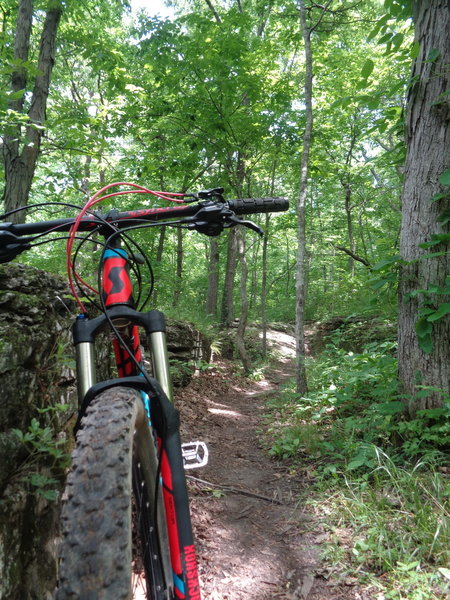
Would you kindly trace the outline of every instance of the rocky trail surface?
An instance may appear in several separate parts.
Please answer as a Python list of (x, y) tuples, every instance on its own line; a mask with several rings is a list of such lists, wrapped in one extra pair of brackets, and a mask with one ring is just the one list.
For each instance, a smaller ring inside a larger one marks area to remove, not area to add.
[(204, 600), (352, 600), (369, 598), (352, 588), (321, 577), (320, 546), (323, 530), (313, 513), (305, 514), (299, 498), (307, 493), (308, 483), (290, 475), (288, 467), (271, 459), (261, 444), (261, 431), (264, 427), (264, 415), (267, 400), (277, 392), (281, 383), (292, 375), (295, 344), (292, 336), (271, 330), (269, 338), (279, 357), (266, 378), (257, 382), (248, 381), (234, 374), (230, 363), (223, 362), (193, 380), (190, 385), (178, 394), (177, 403), (182, 413), (183, 437), (187, 442), (199, 438), (207, 443), (210, 454), (209, 463), (205, 468), (189, 472), (189, 478), (194, 530), (198, 549), (200, 574)]

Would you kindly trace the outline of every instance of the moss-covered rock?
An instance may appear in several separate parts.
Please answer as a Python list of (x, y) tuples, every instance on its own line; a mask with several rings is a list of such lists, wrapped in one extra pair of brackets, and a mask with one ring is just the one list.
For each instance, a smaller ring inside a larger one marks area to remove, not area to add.
[[(47, 431), (55, 441), (67, 418), (50, 409), (57, 404), (66, 404), (70, 410), (75, 401), (72, 384), (74, 380), (73, 372), (64, 364), (62, 350), (70, 341), (70, 316), (62, 299), (68, 292), (66, 285), (62, 279), (33, 268), (17, 264), (0, 265), (0, 371), (1, 383), (0, 406), (0, 598), (6, 600), (46, 599), (52, 597), (56, 575), (56, 543), (59, 505), (53, 498), (64, 483), (59, 461), (49, 461), (49, 453), (45, 451), (45, 439), (39, 439)], [(31, 442), (25, 444), (17, 432), (27, 433), (34, 418), (36, 430)], [(35, 485), (37, 481), (52, 481), (53, 490)], [(43, 451), (38, 451), (41, 442)]]

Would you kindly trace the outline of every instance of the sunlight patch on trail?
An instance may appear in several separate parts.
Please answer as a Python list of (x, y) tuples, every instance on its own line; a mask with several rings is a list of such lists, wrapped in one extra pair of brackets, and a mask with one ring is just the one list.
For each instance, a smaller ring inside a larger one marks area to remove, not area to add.
[(245, 416), (233, 410), (230, 410), (210, 408), (209, 407), (208, 412), (219, 415), (235, 417), (239, 418), (243, 418)]
[[(269, 329), (266, 334), (272, 348), (281, 353), (283, 357), (295, 357), (295, 338), (291, 335), (278, 331)], [(260, 338), (262, 338), (262, 331), (259, 335)]]

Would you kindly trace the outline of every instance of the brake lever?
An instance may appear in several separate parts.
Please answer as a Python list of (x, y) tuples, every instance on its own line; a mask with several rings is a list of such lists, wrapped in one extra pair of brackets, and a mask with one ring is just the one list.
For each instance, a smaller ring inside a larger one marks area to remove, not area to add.
[(258, 225), (251, 221), (239, 219), (231, 210), (224, 205), (211, 202), (205, 202), (201, 209), (197, 212), (195, 216), (185, 218), (182, 222), (187, 223), (190, 230), (194, 229), (208, 236), (219, 236), (223, 229), (238, 225), (246, 227), (254, 231), (262, 237), (265, 233)]
[(187, 223), (188, 229), (195, 230), (205, 235), (213, 237), (220, 235), (224, 229), (223, 216), (224, 206), (222, 205), (211, 202), (205, 202), (200, 209), (194, 216), (183, 219), (182, 222)]
[[(12, 260), (22, 252), (31, 248), (30, 242), (32, 238), (21, 238), (9, 231), (5, 230), (0, 230), (0, 263), (5, 263)], [(3, 224), (6, 226), (11, 225), (8, 223)]]
[(254, 231), (259, 235), (262, 237), (264, 236), (264, 230), (255, 223), (251, 221), (247, 220), (242, 220), (233, 215), (229, 215), (231, 216), (227, 216), (227, 221), (231, 222), (230, 226), (239, 225), (246, 227)]

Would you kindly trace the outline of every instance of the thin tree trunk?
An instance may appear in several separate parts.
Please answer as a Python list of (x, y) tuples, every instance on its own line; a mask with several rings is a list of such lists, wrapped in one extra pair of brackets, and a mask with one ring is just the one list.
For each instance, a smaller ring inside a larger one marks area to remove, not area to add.
[(311, 144), (313, 120), (312, 103), (312, 88), (313, 76), (310, 31), (306, 22), (306, 13), (304, 0), (299, 0), (300, 20), (305, 52), (305, 72), (304, 95), (306, 120), (303, 141), (303, 145), (300, 169), (300, 186), (297, 216), (297, 237), (298, 243), (296, 281), (296, 324), (295, 328), (297, 364), (296, 373), (296, 387), (298, 393), (303, 395), (308, 392), (305, 365), (305, 349), (304, 316), (306, 296), (306, 274), (305, 270), (306, 260), (305, 211), (307, 193), (309, 157)]
[(262, 354), (265, 359), (267, 352), (267, 260), (268, 238), (269, 231), (270, 215), (266, 212), (265, 218), (264, 237), (262, 251), (262, 276), (261, 299), (261, 308), (262, 330)]
[(218, 239), (215, 237), (211, 237), (210, 242), (209, 260), (208, 269), (208, 286), (206, 304), (206, 315), (215, 317), (217, 313), (218, 290), (219, 280), (219, 252)]
[[(353, 229), (352, 208), (351, 202), (352, 192), (351, 184), (347, 183), (344, 185), (345, 191), (345, 209), (347, 224), (347, 230), (350, 249), (353, 254), (355, 254), (355, 245)], [(352, 277), (356, 276), (355, 275), (355, 262), (352, 256), (350, 254), (349, 263), (349, 269)]]
[[(262, 339), (262, 354), (265, 359), (267, 352), (267, 330), (268, 326), (267, 319), (267, 291), (268, 293), (267, 278), (268, 269), (267, 260), (270, 218), (270, 214), (266, 213), (265, 218), (264, 233), (262, 255), (262, 275), (261, 298)], [(275, 177), (277, 165), (277, 160), (274, 160), (272, 164), (270, 186), (270, 192), (272, 196), (274, 195), (275, 183)]]
[(214, 16), (215, 19), (218, 24), (221, 24), (222, 22), (220, 17), (218, 13), (211, 0), (205, 0), (206, 3)]
[[(156, 259), (157, 266), (159, 271), (160, 269), (166, 234), (166, 226), (161, 226), (159, 229), (159, 238), (157, 251), (156, 255)], [(157, 304), (158, 288), (156, 285), (153, 294), (153, 300), (155, 306)], [(160, 272), (158, 272), (155, 274), (160, 276)], [(164, 187), (160, 188), (164, 190)]]
[(421, 49), (414, 63), (412, 80), (414, 84), (410, 91), (407, 108), (407, 154), (404, 179), (400, 253), (404, 263), (401, 269), (399, 296), (399, 324), (398, 341), (399, 375), (403, 390), (408, 399), (410, 415), (414, 414), (416, 410), (441, 406), (443, 399), (437, 388), (448, 394), (450, 390), (450, 318), (448, 314), (435, 321), (428, 321), (422, 316), (421, 345), (415, 327), (420, 317), (420, 310), (427, 307), (434, 310), (441, 304), (450, 302), (450, 295), (416, 292), (431, 289), (435, 286), (445, 289), (450, 271), (450, 261), (447, 242), (433, 247), (431, 252), (442, 250), (444, 255), (432, 258), (423, 258), (431, 250), (419, 248), (420, 244), (432, 241), (434, 235), (449, 235), (450, 225), (437, 219), (448, 209), (448, 188), (438, 183), (442, 173), (449, 170), (450, 131), (448, 117), (448, 99), (445, 95), (449, 89), (450, 77), (448, 66), (450, 62), (450, 13), (448, 0), (414, 1), (415, 40)]
[(183, 229), (177, 229), (177, 238), (176, 261), (176, 274), (174, 290), (173, 299), (172, 306), (176, 308), (179, 304), (182, 286), (183, 255)]
[[(20, 206), (27, 205), (41, 144), (51, 75), (54, 63), (57, 30), (62, 12), (62, 3), (51, 3), (47, 12), (41, 36), (38, 64), (38, 74), (35, 78), (30, 107), (28, 111), (29, 123), (25, 129), (21, 148), (22, 135), (19, 126), (7, 131), (4, 138), (3, 155), (5, 174), (5, 186), (3, 197), (5, 211), (14, 210)], [(31, 33), (32, 11), (32, 0), (20, 0), (15, 37), (15, 59), (27, 61)], [(26, 70), (20, 66), (12, 75), (11, 88), (13, 92), (18, 92), (22, 89), (26, 89)], [(18, 112), (23, 112), (23, 97), (12, 101), (10, 108)], [(23, 223), (25, 219), (25, 211), (21, 211), (10, 216), (11, 221), (17, 223)]]
[(251, 281), (250, 288), (250, 292), (249, 313), (252, 314), (257, 304), (258, 289), (258, 285), (259, 263), (258, 258), (260, 251), (261, 244), (261, 240), (259, 237), (253, 245), (252, 250), (251, 265), (252, 265), (250, 281)]
[(251, 367), (250, 360), (245, 345), (244, 339), (248, 316), (247, 280), (248, 276), (248, 268), (245, 253), (245, 231), (241, 228), (236, 229), (236, 237), (237, 253), (240, 266), (240, 316), (236, 336), (236, 344), (243, 366), (245, 374), (249, 374)]
[(236, 266), (236, 228), (229, 229), (228, 237), (227, 258), (221, 311), (221, 323), (223, 327), (230, 328), (233, 320), (233, 291)]

